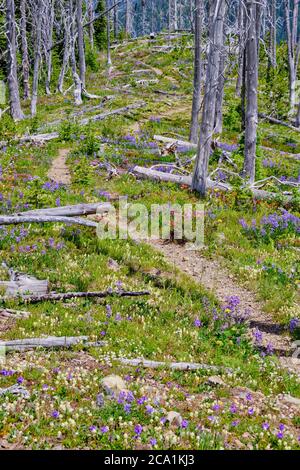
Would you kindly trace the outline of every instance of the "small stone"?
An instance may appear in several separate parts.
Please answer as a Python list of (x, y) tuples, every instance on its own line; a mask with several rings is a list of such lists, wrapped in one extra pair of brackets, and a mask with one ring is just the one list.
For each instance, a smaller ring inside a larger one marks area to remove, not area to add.
[(178, 426), (180, 426), (181, 425), (183, 420), (181, 416), (178, 412), (172, 411), (171, 411), (167, 414), (166, 419), (171, 425), (174, 424)]
[(123, 379), (119, 376), (115, 375), (111, 375), (106, 377), (102, 379), (101, 384), (103, 388), (108, 395), (111, 395), (118, 396), (120, 392), (124, 391), (128, 392), (127, 391), (126, 385)]
[(226, 384), (220, 377), (216, 376), (210, 376), (205, 384), (208, 385), (215, 387), (219, 387), (218, 386), (222, 387), (226, 386)]

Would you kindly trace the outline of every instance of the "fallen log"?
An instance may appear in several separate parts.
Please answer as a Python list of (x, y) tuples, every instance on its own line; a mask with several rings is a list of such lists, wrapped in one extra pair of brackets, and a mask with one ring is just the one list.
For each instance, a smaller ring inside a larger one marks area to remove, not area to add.
[[(110, 95), (112, 96), (108, 96), (104, 97), (100, 104), (94, 106), (90, 106), (86, 108), (81, 109), (81, 110), (71, 114), (68, 117), (68, 119), (77, 118), (75, 117), (81, 116), (88, 113), (92, 113), (102, 108), (106, 102), (115, 98), (115, 95)], [(65, 121), (65, 119), (61, 119), (57, 120), (46, 123), (41, 127), (37, 130), (41, 131), (44, 129), (58, 125)]]
[(39, 280), (32, 278), (25, 278), (15, 281), (0, 281), (0, 288), (4, 288), (6, 292), (5, 292), (7, 296), (11, 297), (15, 297), (22, 294), (26, 293), (30, 293), (34, 295), (45, 295), (48, 291), (49, 284), (47, 280)]
[[(131, 172), (138, 177), (158, 181), (169, 182), (177, 184), (185, 185), (191, 187), (192, 183), (192, 176), (185, 176), (167, 173), (142, 167), (135, 166)], [(277, 199), (279, 195), (278, 193), (273, 193), (262, 190), (256, 189), (250, 186), (244, 189), (251, 191), (252, 195), (255, 199), (262, 200), (268, 200)], [(207, 180), (207, 189), (216, 189), (220, 191), (230, 191), (233, 189), (231, 185), (211, 180), (209, 177)], [(283, 203), (287, 203), (292, 200), (292, 196), (284, 193), (280, 193), (283, 197)]]
[[(124, 107), (113, 110), (87, 118), (83, 119), (77, 123), (82, 126), (88, 125), (91, 122), (100, 121), (105, 119), (111, 116), (120, 114), (124, 114), (132, 110), (144, 107), (147, 104), (143, 101), (138, 101), (134, 103)], [(47, 142), (55, 139), (59, 137), (59, 132), (51, 132), (53, 133), (38, 134), (26, 135), (17, 140), (17, 142), (22, 143), (30, 142), (39, 143)], [(0, 146), (4, 145), (8, 142), (0, 142)]]
[(267, 115), (263, 113), (259, 113), (258, 115), (260, 119), (261, 118), (264, 119), (273, 124), (281, 125), (290, 129), (297, 132), (300, 132), (300, 128), (298, 128), (290, 124), (280, 120)]
[(62, 223), (72, 225), (79, 225), (96, 228), (98, 225), (96, 222), (79, 218), (72, 217), (56, 216), (0, 216), (0, 225), (12, 225), (34, 223)]
[(14, 385), (7, 388), (1, 389), (0, 390), (0, 396), (4, 396), (5, 395), (10, 394), (18, 396), (19, 395), (23, 397), (24, 398), (28, 399), (30, 398), (30, 394), (27, 389), (22, 386), (18, 384), (16, 384)]
[(101, 347), (106, 345), (106, 343), (101, 341), (99, 342), (89, 342), (89, 338), (87, 336), (71, 337), (59, 337), (52, 336), (45, 338), (36, 338), (16, 340), (6, 341), (0, 341), (0, 348), (6, 352), (13, 351), (23, 351), (35, 349), (40, 348), (69, 348), (75, 345), (83, 344), (84, 346), (91, 347)]
[(164, 143), (174, 145), (181, 146), (185, 147), (190, 150), (196, 150), (198, 146), (196, 144), (186, 141), (176, 139), (163, 136), (159, 135), (154, 135), (154, 140)]
[(3, 309), (5, 310), (0, 309), (0, 317), (9, 318), (19, 319), (20, 318), (27, 318), (30, 316), (30, 312), (24, 311), (15, 310), (9, 309)]
[[(78, 292), (56, 293), (52, 293), (40, 295), (24, 295), (19, 299), (22, 301), (33, 304), (41, 302), (52, 301), (64, 301), (69, 300), (75, 298), (85, 298), (83, 299), (92, 298), (120, 297), (135, 297), (146, 296), (150, 295), (150, 291), (124, 291), (120, 290), (118, 291), (106, 290), (108, 291), (96, 292)], [(10, 299), (7, 295), (6, 297), (0, 297), (0, 302), (4, 302)]]
[(201, 370), (205, 370), (217, 372), (217, 371), (224, 370), (228, 372), (232, 372), (232, 369), (221, 366), (220, 367), (216, 366), (197, 363), (188, 363), (184, 362), (174, 363), (151, 361), (143, 359), (133, 359), (119, 358), (115, 360), (120, 364), (124, 365), (137, 367), (141, 367), (153, 369), (162, 368), (168, 368), (172, 370), (191, 371)]
[(87, 204), (70, 205), (52, 208), (46, 208), (27, 211), (15, 214), (13, 216), (27, 217), (28, 216), (58, 216), (75, 217), (84, 215), (101, 214), (107, 212), (111, 209), (111, 204), (107, 203), (89, 203)]
[(129, 111), (144, 107), (147, 104), (143, 101), (139, 101), (141, 102), (136, 102), (130, 105), (110, 111), (94, 116), (90, 117), (92, 118), (87, 118), (80, 121), (79, 122), (80, 125), (86, 125), (90, 122), (100, 121), (105, 119), (108, 117), (115, 115), (127, 113)]
[(43, 295), (48, 293), (49, 288), (49, 284), (47, 280), (40, 280), (32, 276), (23, 273), (17, 272), (9, 268), (4, 264), (9, 273), (10, 281), (0, 281), (0, 287), (4, 288), (6, 296), (15, 297), (24, 293), (30, 293), (34, 295)]

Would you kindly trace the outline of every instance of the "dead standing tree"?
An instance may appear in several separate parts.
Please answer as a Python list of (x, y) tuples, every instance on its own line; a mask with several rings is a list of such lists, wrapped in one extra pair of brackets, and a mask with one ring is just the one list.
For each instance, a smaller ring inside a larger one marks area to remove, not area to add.
[(197, 156), (193, 175), (192, 188), (201, 194), (201, 196), (205, 196), (207, 186), (208, 166), (212, 140), (214, 129), (216, 102), (219, 78), (220, 62), (221, 51), (223, 44), (223, 30), (226, 5), (225, 0), (213, 0), (210, 5), (209, 22), (209, 43), (208, 60), (203, 105), (202, 120), (200, 130), (200, 135)]
[(9, 94), (10, 110), (11, 117), (15, 120), (20, 120), (24, 119), (24, 115), (21, 108), (18, 79), (17, 70), (17, 52), (16, 29), (15, 4), (14, 0), (6, 0), (6, 29), (7, 51), (7, 78)]
[(286, 33), (287, 37), (288, 53), (289, 82), (289, 91), (290, 111), (290, 115), (293, 116), (295, 115), (296, 102), (296, 90), (297, 72), (299, 63), (300, 47), (300, 40), (298, 32), (299, 30), (299, 4), (300, 0), (284, 0), (285, 17)]
[(42, 26), (42, 20), (45, 10), (45, 3), (41, 0), (29, 0), (32, 22), (32, 31), (34, 47), (34, 60), (33, 73), (32, 86), (31, 109), (31, 115), (35, 117), (37, 110), (38, 88), (41, 57)]
[(193, 94), (192, 113), (190, 133), (190, 141), (196, 144), (198, 140), (199, 120), (199, 115), (201, 103), (201, 83), (202, 75), (201, 54), (202, 50), (201, 47), (202, 33), (203, 11), (203, 0), (195, 0), (194, 19), (195, 26), (194, 39), (194, 46), (195, 50), (194, 55), (194, 71)]
[(22, 67), (23, 89), (23, 95), (24, 99), (30, 99), (30, 93), (29, 72), (30, 68), (29, 61), (28, 47), (27, 36), (27, 17), (26, 4), (26, 0), (20, 0), (20, 31), (21, 37), (22, 59)]
[(255, 169), (256, 155), (257, 135), (258, 113), (258, 101), (257, 97), (258, 81), (258, 50), (257, 43), (258, 41), (256, 1), (254, 0), (246, 0), (246, 7), (247, 23), (246, 21), (247, 34), (245, 50), (246, 72), (246, 81), (245, 85), (246, 93), (245, 133), (245, 148), (243, 174), (248, 179), (251, 184), (255, 181)]

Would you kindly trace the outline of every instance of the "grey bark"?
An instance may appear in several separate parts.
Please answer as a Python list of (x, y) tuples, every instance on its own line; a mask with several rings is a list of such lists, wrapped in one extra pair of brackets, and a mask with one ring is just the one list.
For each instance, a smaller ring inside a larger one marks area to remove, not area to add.
[[(85, 298), (83, 299), (92, 298), (120, 297), (138, 297), (151, 295), (149, 291), (124, 291), (120, 290), (118, 291), (108, 290), (101, 292), (79, 292), (57, 293), (52, 293), (41, 295), (34, 296), (28, 295), (23, 295), (22, 300), (33, 304), (41, 302), (52, 301), (63, 301), (70, 300), (74, 298)], [(5, 298), (1, 298), (2, 301), (7, 299)]]
[(127, 36), (130, 36), (132, 33), (132, 0), (125, 0), (125, 32)]
[(89, 23), (90, 23), (88, 27), (89, 42), (90, 42), (91, 49), (94, 49), (94, 25), (93, 27), (94, 13), (93, 0), (87, 0), (87, 7)]
[(46, 63), (46, 78), (45, 82), (46, 94), (49, 95), (51, 94), (51, 88), (50, 90), (52, 71), (52, 49), (53, 37), (54, 15), (54, 6), (55, 0), (49, 0), (46, 11), (45, 18), (43, 23), (46, 31), (43, 31), (44, 40), (44, 44)]
[(200, 135), (196, 162), (193, 175), (192, 189), (198, 191), (202, 197), (206, 195), (208, 167), (212, 138), (214, 130), (214, 126), (216, 103), (216, 99), (219, 75), (221, 49), (223, 42), (223, 28), (225, 13), (225, 0), (212, 0), (210, 8), (209, 31), (209, 48), (207, 70), (203, 105), (202, 120), (200, 130)]
[(29, 99), (30, 97), (29, 69), (28, 43), (27, 38), (27, 25), (26, 4), (26, 0), (20, 0), (20, 12), (21, 16), (20, 25), (21, 40), (22, 50), (22, 66), (23, 88), (23, 95), (24, 99)]
[[(111, 44), (110, 38), (111, 30), (111, 20), (110, 11), (108, 11), (107, 14), (107, 65), (110, 66), (112, 65), (111, 54), (111, 48), (110, 50)], [(109, 2), (110, 1), (106, 0), (106, 9), (110, 8), (109, 7)]]
[(119, 17), (118, 6), (116, 0), (114, 0), (113, 20), (114, 30), (114, 37), (115, 39), (118, 37), (119, 31)]
[(32, 86), (31, 109), (31, 115), (35, 117), (37, 110), (38, 88), (39, 78), (39, 74), (41, 55), (41, 49), (42, 27), (43, 4), (42, 0), (35, 0), (32, 4), (33, 6), (35, 2), (35, 6), (32, 10), (34, 26), (34, 33), (35, 37), (34, 44), (34, 60), (33, 77)]
[(6, 28), (7, 50), (8, 50), (7, 57), (7, 76), (9, 95), (10, 108), (10, 112), (11, 116), (15, 121), (24, 119), (24, 115), (22, 111), (21, 106), (19, 88), (17, 72), (17, 56), (16, 29), (15, 8), (15, 4), (14, 0), (6, 0)]
[(255, 0), (248, 0), (246, 4), (247, 10), (247, 29), (246, 56), (246, 105), (245, 128), (245, 150), (243, 171), (243, 175), (248, 178), (250, 183), (255, 182), (255, 171), (256, 155), (257, 135), (258, 113), (257, 91), (258, 85), (258, 56), (257, 41)]
[(224, 28), (225, 22), (223, 25), (223, 41), (222, 46), (220, 49), (220, 54), (219, 77), (217, 91), (216, 99), (215, 122), (215, 133), (221, 134), (223, 129), (223, 100), (224, 96), (225, 76), (226, 55), (225, 42), (225, 32)]
[[(70, 32), (70, 60), (73, 78), (74, 86), (74, 101), (76, 106), (80, 106), (83, 102), (82, 97), (82, 82), (80, 77), (77, 72), (76, 59), (75, 49), (76, 43), (76, 38), (74, 20), (74, 16), (73, 1), (69, 0), (69, 13), (71, 21)], [(76, 14), (76, 20), (78, 20), (78, 16)]]
[(77, 34), (78, 51), (79, 67), (79, 75), (82, 85), (83, 88), (85, 88), (86, 76), (86, 70), (85, 53), (84, 40), (83, 19), (82, 4), (82, 0), (76, 0), (76, 12)]
[[(5, 351), (23, 351), (40, 348), (69, 348), (72, 346), (82, 344), (85, 346), (89, 346), (96, 347), (103, 346), (107, 343), (103, 342), (88, 342), (89, 338), (87, 336), (73, 337), (50, 337), (44, 338), (36, 338), (16, 340), (6, 341), (0, 341), (0, 347), (5, 349)], [(0, 394), (3, 392), (1, 390)]]
[(194, 39), (195, 43), (194, 62), (194, 72), (193, 93), (192, 114), (191, 119), (190, 138), (191, 142), (195, 143), (198, 142), (199, 124), (199, 115), (201, 103), (201, 80), (202, 76), (201, 53), (202, 32), (203, 10), (203, 0), (195, 0), (195, 7), (194, 11), (195, 19), (195, 28)]
[(277, 17), (276, 4), (277, 0), (272, 0), (271, 3), (271, 14), (270, 35), (270, 47), (271, 63), (274, 68), (276, 67), (277, 63), (277, 26), (276, 28)]
[(244, 60), (244, 46), (245, 18), (245, 14), (243, 2), (242, 1), (239, 3), (238, 20), (238, 31), (237, 35), (239, 43), (238, 50), (238, 74), (236, 86), (236, 94), (237, 96), (241, 96), (243, 78)]
[(298, 37), (299, 9), (299, 0), (294, 0), (292, 11), (291, 8), (291, 4), (290, 0), (284, 0), (285, 12), (285, 21), (287, 38), (288, 50), (289, 83), (290, 114), (293, 116), (295, 114), (296, 100), (296, 89), (297, 71), (299, 63), (300, 45), (300, 41)]

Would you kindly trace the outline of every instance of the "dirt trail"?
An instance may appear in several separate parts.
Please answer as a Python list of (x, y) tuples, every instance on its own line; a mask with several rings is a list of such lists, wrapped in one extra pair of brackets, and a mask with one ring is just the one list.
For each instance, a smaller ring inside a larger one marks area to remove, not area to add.
[(240, 308), (242, 312), (248, 311), (251, 336), (253, 337), (257, 329), (262, 333), (262, 347), (267, 349), (270, 344), (274, 352), (280, 356), (280, 360), (283, 366), (300, 375), (300, 359), (290, 357), (294, 350), (290, 337), (286, 335), (281, 325), (277, 324), (271, 316), (263, 312), (263, 305), (255, 299), (255, 294), (242, 287), (235, 282), (233, 277), (226, 269), (221, 266), (220, 261), (216, 260), (209, 260), (205, 258), (198, 252), (186, 250), (184, 246), (171, 243), (167, 244), (160, 241), (150, 242), (153, 247), (163, 253), (166, 259), (171, 265), (192, 277), (194, 281), (198, 282), (208, 290), (212, 291), (222, 303), (230, 296), (238, 296), (240, 299)]
[(48, 172), (48, 176), (49, 178), (57, 183), (62, 184), (68, 185), (71, 184), (71, 176), (68, 168), (66, 164), (66, 160), (69, 153), (69, 149), (60, 149), (59, 152), (58, 157), (53, 160), (50, 170)]

